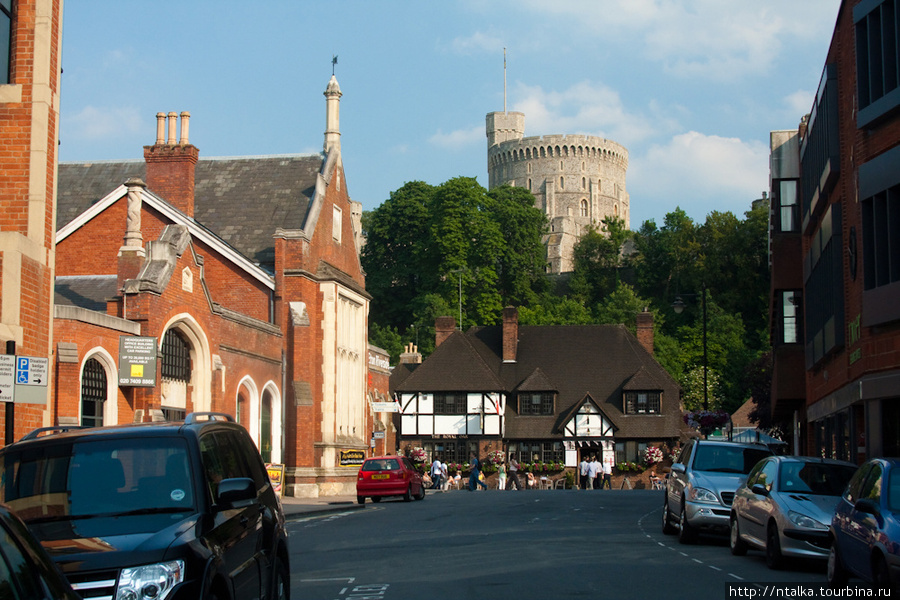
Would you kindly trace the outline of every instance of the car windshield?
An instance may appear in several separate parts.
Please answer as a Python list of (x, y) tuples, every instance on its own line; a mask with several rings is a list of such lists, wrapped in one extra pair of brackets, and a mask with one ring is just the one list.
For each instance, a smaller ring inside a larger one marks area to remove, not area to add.
[(739, 474), (748, 474), (759, 460), (771, 455), (770, 451), (760, 448), (749, 448), (735, 445), (719, 444), (701, 444), (697, 449), (696, 457), (693, 462), (693, 470), (698, 471), (708, 471)]
[(852, 466), (812, 462), (792, 461), (787, 461), (782, 464), (779, 480), (779, 488), (781, 492), (817, 495), (838, 496), (842, 494), (848, 482), (857, 469)]
[(392, 471), (400, 469), (400, 463), (395, 459), (371, 459), (364, 462), (362, 469), (364, 471)]
[(192, 508), (194, 501), (186, 446), (183, 440), (175, 438), (144, 438), (49, 444), (8, 451), (0, 459), (0, 502), (6, 502), (23, 520), (30, 521), (82, 518), (99, 515), (137, 514), (162, 511), (181, 512)]

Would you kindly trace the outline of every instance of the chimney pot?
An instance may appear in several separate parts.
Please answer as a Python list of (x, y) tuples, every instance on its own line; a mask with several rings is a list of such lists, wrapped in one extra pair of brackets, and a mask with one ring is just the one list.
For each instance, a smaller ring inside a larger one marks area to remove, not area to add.
[(166, 114), (160, 111), (157, 115), (157, 128), (156, 145), (160, 145), (164, 144), (165, 140), (165, 124)]
[(187, 111), (182, 111), (180, 117), (181, 115), (181, 137), (179, 141), (179, 145), (188, 145), (189, 141), (188, 137), (190, 113)]
[(173, 111), (168, 113), (168, 132), (166, 142), (167, 145), (176, 145), (176, 127), (177, 113)]

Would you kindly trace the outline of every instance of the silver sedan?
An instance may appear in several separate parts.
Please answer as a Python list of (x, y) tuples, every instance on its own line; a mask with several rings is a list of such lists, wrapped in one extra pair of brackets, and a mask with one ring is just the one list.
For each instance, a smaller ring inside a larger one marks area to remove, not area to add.
[(857, 467), (850, 462), (798, 456), (773, 456), (762, 460), (753, 468), (746, 481), (736, 492), (730, 516), (730, 544), (733, 555), (744, 555), (749, 548), (764, 550), (769, 568), (780, 569), (786, 557), (827, 559), (830, 541), (828, 529), (839, 498)]

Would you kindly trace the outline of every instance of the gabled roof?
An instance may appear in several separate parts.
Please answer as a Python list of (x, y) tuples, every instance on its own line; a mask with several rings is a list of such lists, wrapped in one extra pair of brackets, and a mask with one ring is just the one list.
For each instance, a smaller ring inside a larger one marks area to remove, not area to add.
[(661, 390), (662, 386), (648, 371), (644, 366), (641, 366), (637, 373), (634, 374), (622, 388), (629, 391), (650, 391)]
[(519, 384), (516, 389), (517, 392), (526, 392), (530, 391), (535, 392), (544, 392), (557, 391), (557, 386), (549, 380), (549, 379), (540, 367), (536, 367), (534, 371)]
[(505, 390), (505, 386), (472, 345), (468, 337), (461, 332), (454, 332), (436, 348), (430, 357), (407, 376), (397, 387), (395, 391), (434, 392), (488, 392)]
[[(597, 402), (589, 395), (585, 395), (581, 401), (574, 404), (572, 406), (568, 411), (560, 414), (555, 430), (555, 432), (561, 432), (566, 424), (581, 410), (584, 405), (589, 403), (595, 407), (596, 407), (600, 415), (606, 419), (612, 422), (608, 415), (603, 410)], [(614, 429), (618, 429), (615, 425), (614, 421), (613, 424)]]
[[(252, 262), (263, 266), (268, 273), (274, 272), (274, 233), (276, 229), (297, 230), (306, 228), (311, 203), (326, 156), (318, 154), (242, 157), (200, 158), (195, 168), (194, 223), (198, 226), (207, 229)], [(62, 230), (131, 177), (139, 177), (146, 181), (146, 163), (142, 160), (59, 163), (58, 187), (57, 230)]]
[[(507, 438), (537, 438), (552, 439), (559, 436), (558, 429), (561, 416), (568, 414), (587, 397), (591, 398), (617, 429), (620, 437), (664, 439), (677, 436), (683, 424), (681, 420), (679, 386), (623, 325), (529, 326), (519, 325), (516, 362), (502, 362), (502, 326), (474, 327), (463, 333), (454, 331), (425, 362), (400, 381), (392, 379), (392, 390), (408, 393), (419, 391), (476, 391), (499, 390), (511, 395), (517, 391), (556, 391), (555, 414), (544, 416), (517, 416), (514, 402), (508, 402), (505, 425)], [(661, 390), (664, 409), (662, 415), (624, 415), (623, 410), (623, 391), (629, 382), (633, 385), (653, 385), (646, 389)], [(493, 380), (497, 381), (494, 387), (486, 387)]]
[[(142, 195), (142, 201), (160, 212), (174, 224), (184, 226), (192, 237), (200, 240), (233, 262), (255, 279), (270, 289), (274, 289), (274, 278), (266, 271), (250, 261), (241, 253), (229, 245), (216, 235), (189, 218), (183, 213), (146, 189)], [(103, 198), (93, 203), (82, 213), (63, 227), (57, 230), (56, 241), (59, 243), (80, 227), (87, 223), (98, 214), (125, 196), (127, 191), (124, 185), (120, 185)]]

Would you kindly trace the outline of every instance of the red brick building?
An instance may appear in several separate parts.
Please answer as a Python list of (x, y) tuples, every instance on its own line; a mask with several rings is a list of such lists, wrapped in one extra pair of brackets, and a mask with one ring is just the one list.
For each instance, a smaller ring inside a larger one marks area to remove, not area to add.
[[(0, 8), (0, 39), (9, 40), (8, 46), (0, 47), (0, 171), (0, 329), (0, 354), (15, 345), (15, 354), (48, 359), (51, 353), (52, 308), (54, 265), (54, 215), (55, 165), (57, 160), (62, 10), (61, 0), (19, 0), (7, 8), (5, 2)], [(41, 388), (31, 403), (0, 402), (0, 414), (6, 442), (16, 439), (25, 431), (49, 423), (46, 388)]]
[[(59, 165), (55, 343), (57, 375), (53, 421), (106, 425), (137, 420), (176, 419), (191, 411), (222, 411), (232, 414), (247, 427), (267, 461), (286, 464), (285, 490), (288, 495), (325, 495), (354, 492), (357, 463), (370, 449), (375, 420), (369, 402), (367, 324), (369, 298), (358, 258), (360, 206), (349, 198), (341, 156), (338, 111), (341, 92), (334, 76), (326, 88), (326, 128), (324, 150), (321, 154), (203, 159), (189, 140), (189, 113), (157, 114), (156, 142), (144, 148), (144, 160)], [(125, 364), (126, 355), (141, 354), (141, 338), (151, 338), (150, 354)]]
[(844, 0), (841, 5), (813, 107), (795, 131), (772, 132), (771, 177), (772, 216), (771, 223), (772, 278), (770, 314), (774, 355), (772, 401), (774, 418), (791, 424), (796, 451), (858, 461), (868, 457), (900, 455), (900, 155), (900, 24), (895, 0)]

